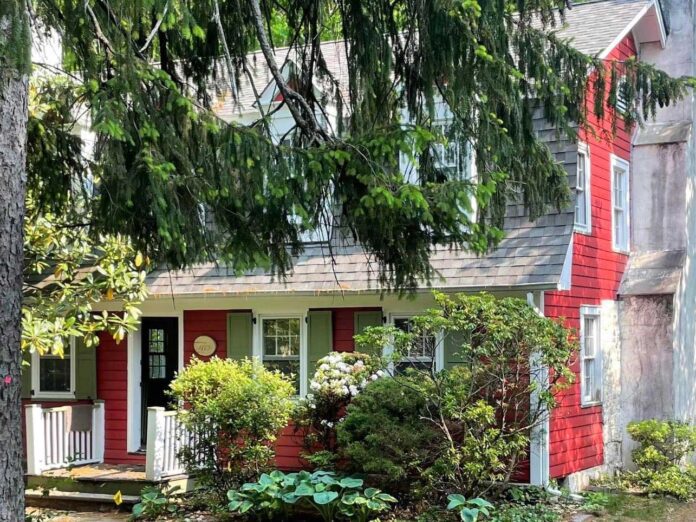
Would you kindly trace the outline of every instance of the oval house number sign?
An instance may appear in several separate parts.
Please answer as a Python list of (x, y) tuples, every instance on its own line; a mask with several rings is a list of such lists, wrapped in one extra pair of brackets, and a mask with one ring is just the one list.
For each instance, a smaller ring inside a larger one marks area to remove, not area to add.
[(216, 349), (216, 343), (214, 339), (209, 336), (198, 336), (194, 341), (194, 350), (198, 355), (207, 357), (212, 355)]

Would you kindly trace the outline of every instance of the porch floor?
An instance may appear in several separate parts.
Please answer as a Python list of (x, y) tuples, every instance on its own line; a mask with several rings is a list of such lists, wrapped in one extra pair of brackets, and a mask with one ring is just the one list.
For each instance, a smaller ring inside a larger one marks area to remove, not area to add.
[(141, 465), (123, 465), (96, 464), (92, 465), (77, 466), (70, 469), (66, 468), (45, 471), (41, 474), (45, 477), (70, 479), (82, 481), (109, 482), (123, 481), (134, 482), (142, 481), (146, 483), (145, 471), (145, 467)]

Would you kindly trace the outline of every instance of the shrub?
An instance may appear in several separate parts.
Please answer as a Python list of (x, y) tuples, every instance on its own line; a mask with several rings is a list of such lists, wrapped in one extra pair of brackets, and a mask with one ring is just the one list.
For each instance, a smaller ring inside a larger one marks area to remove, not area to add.
[(197, 434), (196, 446), (185, 448), (180, 456), (189, 472), (196, 473), (201, 486), (215, 489), (222, 497), (227, 489), (254, 476), (267, 467), (274, 455), (273, 443), (281, 429), (287, 425), (293, 407), (294, 385), (279, 372), (266, 370), (257, 360), (233, 361), (214, 357), (208, 363), (195, 359), (181, 372), (171, 384), (171, 396), (180, 404), (182, 421), (189, 432)]
[(397, 376), (371, 383), (347, 408), (345, 417), (338, 427), (337, 434), (341, 452), (348, 460), (347, 464), (354, 471), (371, 474), (378, 474), (383, 480), (386, 487), (395, 487), (398, 482), (416, 483), (424, 470), (432, 464), (439, 448), (439, 441), (434, 426), (425, 423), (422, 418), (426, 411), (427, 401), (431, 392), (423, 388), (424, 381), (418, 376)]
[(346, 405), (371, 382), (386, 374), (380, 367), (379, 359), (358, 352), (348, 353), (332, 352), (318, 361), (316, 371), (310, 383), (310, 393), (303, 399), (299, 401), (293, 420), (296, 427), (305, 431), (304, 445), (307, 452), (304, 456), (311, 462), (319, 467), (330, 467), (335, 460), (336, 426), (343, 415)]
[[(555, 395), (572, 381), (573, 374), (568, 367), (568, 360), (577, 347), (571, 335), (559, 322), (539, 316), (524, 300), (508, 298), (498, 299), (488, 294), (451, 296), (435, 292), (436, 307), (419, 317), (412, 318), (413, 328), (411, 332), (398, 334), (398, 346), (408, 346), (424, 335), (437, 337), (438, 332), (442, 332), (447, 349), (446, 358), (454, 367), (440, 372), (420, 372), (418, 391), (424, 394), (424, 409), (421, 422), (434, 428), (439, 437), (438, 449), (441, 455), (425, 473), (432, 487), (443, 495), (456, 490), (470, 497), (476, 497), (486, 492), (492, 481), (507, 481), (527, 451), (532, 428), (544, 420), (547, 411), (555, 406)], [(375, 343), (386, 342), (394, 332), (388, 328), (376, 327), (355, 338), (360, 347), (377, 350)]]
[(696, 427), (687, 424), (679, 421), (650, 419), (638, 422), (630, 422), (627, 429), (632, 438), (639, 443), (639, 447), (632, 452), (633, 460), (638, 467), (655, 471), (666, 469), (680, 464), (686, 456), (696, 450)]
[(394, 497), (374, 488), (363, 489), (363, 479), (351, 477), (341, 477), (332, 472), (324, 471), (291, 473), (285, 474), (279, 471), (274, 471), (269, 474), (262, 474), (257, 482), (244, 484), (239, 490), (228, 491), (229, 509), (233, 512), (243, 514), (251, 512), (258, 518), (271, 520), (280, 515), (285, 519), (289, 518), (293, 512), (303, 508), (309, 508), (317, 512), (325, 522), (332, 522), (338, 518), (359, 522), (366, 522), (374, 519), (378, 514), (389, 510), (396, 501)]

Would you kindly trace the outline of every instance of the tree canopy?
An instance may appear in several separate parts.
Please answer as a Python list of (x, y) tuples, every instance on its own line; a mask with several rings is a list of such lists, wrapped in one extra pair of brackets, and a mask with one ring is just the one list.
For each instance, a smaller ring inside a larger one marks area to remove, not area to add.
[[(129, 236), (137, 249), (174, 268), (213, 258), (239, 269), (265, 265), (282, 275), (291, 269), (292, 255), (301, 249), (301, 232), (319, 227), (336, 211), (343, 232), (359, 241), (378, 263), (381, 284), (405, 290), (432, 276), (428, 255), (438, 244), (484, 252), (501, 239), (500, 228), (507, 200), (518, 197), (533, 218), (570, 202), (566, 173), (535, 134), (531, 120), (536, 107), (543, 107), (546, 117), (569, 136), (587, 123), (588, 114), (616, 120), (617, 88), (641, 99), (624, 117), (628, 126), (685, 93), (689, 79), (673, 79), (641, 62), (608, 63), (582, 54), (553, 33), (563, 22), (565, 1), (406, 0), (363, 2), (344, 0), (35, 0), (33, 13), (43, 29), (59, 33), (73, 95), (61, 99), (88, 110), (97, 139), (94, 161), (96, 196), (90, 200), (92, 231)], [(267, 124), (271, 114), (260, 111), (259, 121), (247, 127), (221, 120), (211, 108), (215, 81), (235, 96), (255, 68), (248, 55), (259, 49), (296, 124), (290, 140), (278, 145)], [(432, 165), (436, 144), (456, 141), (473, 149), (478, 180), (449, 179)], [(347, 57), (348, 89), (341, 89), (326, 62), (320, 41), (341, 36)], [(59, 192), (70, 183), (65, 162), (54, 162), (57, 168), (40, 170), (41, 184)], [(417, 183), (407, 183), (399, 167), (399, 155), (408, 155), (419, 164)], [(436, 126), (437, 106), (445, 104), (450, 126), (444, 132)], [(291, 56), (296, 73), (289, 81), (282, 73), (282, 66)], [(327, 126), (324, 112), (330, 103), (339, 115)], [(599, 94), (597, 104), (587, 98), (589, 80)], [(319, 96), (314, 87), (318, 78), (331, 87)], [(211, 228), (200, 215), (203, 205), (216, 224)], [(293, 51), (274, 52), (277, 38)], [(469, 209), (476, 198), (477, 218)], [(619, 88), (618, 75), (627, 79)]]

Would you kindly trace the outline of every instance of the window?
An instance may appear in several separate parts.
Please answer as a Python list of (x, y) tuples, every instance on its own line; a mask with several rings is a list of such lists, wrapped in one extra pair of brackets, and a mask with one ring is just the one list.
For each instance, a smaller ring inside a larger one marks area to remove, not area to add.
[(166, 379), (167, 367), (165, 349), (165, 334), (164, 329), (158, 328), (153, 328), (146, 330), (149, 332), (148, 341), (148, 357), (149, 379)]
[(627, 252), (629, 248), (629, 164), (624, 160), (612, 155), (612, 176), (611, 180), (612, 188), (612, 232), (613, 248), (623, 252)]
[(578, 143), (576, 181), (575, 225), (575, 229), (581, 232), (588, 233), (591, 231), (591, 206), (590, 183), (590, 164), (589, 151), (587, 145), (583, 143)]
[(582, 405), (591, 405), (600, 403), (602, 399), (601, 347), (600, 336), (600, 324), (599, 309), (595, 307), (582, 307), (580, 317), (581, 365), (581, 383)]
[(74, 398), (74, 360), (72, 356), (74, 345), (72, 340), (65, 344), (63, 356), (48, 354), (41, 356), (37, 353), (32, 354), (32, 388), (33, 396), (38, 397), (63, 398)]
[[(395, 364), (395, 372), (402, 372), (410, 368), (426, 371), (431, 371), (434, 362), (437, 368), (439, 366), (436, 355), (437, 349), (437, 339), (435, 335), (422, 335), (412, 341), (414, 342), (409, 346), (404, 358)], [(407, 317), (394, 317), (393, 322), (395, 327), (405, 332), (411, 332), (413, 327), (412, 321)]]
[(628, 87), (629, 87), (627, 79), (624, 74), (618, 81), (616, 89), (616, 109), (619, 115), (623, 116), (628, 113), (631, 106), (631, 101), (628, 95)]
[(301, 391), (300, 383), (301, 379), (300, 373), (301, 367), (302, 322), (300, 317), (286, 317), (282, 318), (261, 318), (261, 344), (263, 364), (270, 369), (278, 370), (284, 374), (292, 376), (298, 395)]

